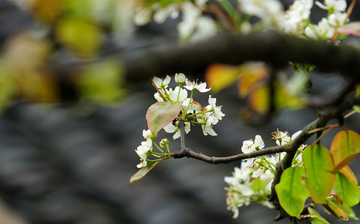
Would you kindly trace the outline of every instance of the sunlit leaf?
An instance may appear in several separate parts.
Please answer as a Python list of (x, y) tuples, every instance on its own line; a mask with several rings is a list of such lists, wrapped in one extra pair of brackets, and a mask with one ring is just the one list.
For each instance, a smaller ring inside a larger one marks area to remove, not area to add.
[(339, 171), (336, 175), (336, 179), (335, 181), (334, 188), (336, 192), (342, 201), (351, 207), (358, 204), (360, 199), (360, 195), (359, 186), (351, 181), (347, 176), (340, 172)]
[(249, 100), (252, 110), (259, 114), (265, 114), (268, 112), (270, 105), (270, 96), (269, 89), (267, 85), (262, 85), (258, 87), (250, 94)]
[(275, 92), (275, 104), (277, 108), (297, 109), (298, 109), (302, 108), (306, 106), (306, 101), (298, 96), (297, 95), (293, 95), (288, 92), (286, 87), (283, 84), (279, 83), (276, 85)]
[(148, 127), (151, 131), (154, 136), (157, 136), (157, 133), (163, 128), (170, 123), (178, 116), (180, 111), (181, 111), (181, 102), (179, 102), (175, 104), (173, 104), (169, 102), (157, 102), (149, 107), (146, 114), (146, 118)]
[(206, 82), (213, 92), (218, 92), (231, 85), (234, 81), (238, 79), (239, 75), (239, 71), (238, 67), (220, 64), (214, 64), (210, 66), (209, 66), (207, 70), (206, 69), (206, 74), (205, 76)]
[(112, 61), (102, 61), (104, 62), (94, 63), (86, 67), (84, 71), (77, 81), (81, 95), (81, 100), (88, 101), (103, 104), (107, 104), (116, 103), (120, 100), (125, 96), (126, 92), (122, 86), (124, 82), (124, 73), (122, 68), (118, 62)]
[(311, 223), (314, 224), (331, 224), (323, 218), (319, 213), (310, 207), (309, 206), (308, 210), (311, 215)]
[(240, 77), (238, 85), (239, 90), (239, 94), (242, 98), (243, 97), (249, 94), (259, 83), (262, 80), (267, 76), (269, 70), (265, 63), (261, 62), (248, 62), (243, 64), (239, 67), (240, 73)]
[(158, 162), (147, 163), (149, 164), (147, 166), (142, 168), (137, 172), (130, 178), (130, 184), (142, 178), (157, 165), (160, 161), (156, 161)]
[(308, 146), (304, 151), (303, 155), (303, 159), (305, 170), (305, 184), (309, 191), (313, 200), (318, 203), (326, 204), (325, 200), (330, 194), (336, 177), (334, 173), (330, 173), (334, 168), (330, 153), (325, 147), (324, 147), (317, 144), (313, 146)]
[(99, 27), (84, 20), (78, 19), (61, 19), (57, 24), (56, 30), (56, 34), (57, 38), (71, 50), (79, 56), (87, 57), (96, 54), (101, 43), (101, 35)]
[(360, 152), (360, 135), (355, 132), (350, 130), (345, 132), (345, 130), (336, 134), (331, 144), (330, 150), (333, 160), (335, 167), (334, 166), (335, 171), (340, 169), (354, 159)]
[(304, 204), (306, 200), (310, 194), (308, 190), (302, 182), (302, 178), (305, 172), (303, 167), (290, 167), (285, 170), (281, 176), (280, 183), (275, 186), (275, 189), (278, 196), (281, 207), (291, 216), (296, 217), (303, 211)]

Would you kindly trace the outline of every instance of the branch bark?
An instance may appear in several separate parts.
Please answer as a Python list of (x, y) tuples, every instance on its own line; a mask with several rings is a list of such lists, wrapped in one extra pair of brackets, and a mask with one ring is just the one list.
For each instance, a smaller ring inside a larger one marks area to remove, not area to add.
[(141, 81), (146, 80), (150, 77), (182, 72), (193, 75), (202, 74), (208, 66), (214, 63), (221, 63), (237, 65), (249, 60), (259, 60), (267, 62), (277, 68), (285, 66), (288, 61), (315, 64), (319, 70), (325, 71), (339, 71), (345, 76), (349, 76), (352, 82), (359, 82), (360, 78), (357, 73), (360, 69), (360, 51), (356, 49), (346, 46), (336, 46), (322, 42), (307, 40), (272, 31), (258, 32), (248, 35), (235, 36), (225, 35), (219, 35), (207, 41), (178, 47), (166, 47), (159, 49), (152, 49), (147, 51), (142, 54), (131, 57), (122, 58), (125, 66), (127, 80), (135, 83)]

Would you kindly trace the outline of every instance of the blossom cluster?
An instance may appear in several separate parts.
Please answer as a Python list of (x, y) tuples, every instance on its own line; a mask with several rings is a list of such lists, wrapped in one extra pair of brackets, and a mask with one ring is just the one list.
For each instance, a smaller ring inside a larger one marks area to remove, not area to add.
[[(225, 176), (224, 181), (230, 186), (226, 188), (227, 192), (227, 197), (226, 201), (229, 209), (234, 213), (233, 218), (237, 218), (239, 214), (238, 208), (244, 205), (248, 206), (252, 202), (256, 202), (273, 209), (273, 205), (268, 200), (267, 196), (271, 191), (271, 186), (273, 181), (276, 165), (285, 155), (285, 153), (279, 153), (275, 155), (262, 156), (241, 161), (240, 168), (235, 166), (233, 176)], [(264, 149), (265, 145), (261, 135), (256, 135), (254, 140), (244, 140), (241, 149), (243, 153), (250, 153)], [(277, 130), (278, 131), (271, 133), (277, 145), (284, 145), (293, 140), (302, 132), (300, 131), (296, 132), (290, 137), (289, 133)], [(299, 147), (291, 165), (296, 166), (302, 166), (302, 154), (305, 144)]]
[(244, 0), (238, 0), (242, 12), (250, 16), (254, 16), (259, 18), (263, 24), (264, 27), (275, 27), (280, 29), (287, 33), (297, 36), (304, 36), (310, 39), (321, 40), (331, 39), (335, 37), (337, 28), (343, 27), (348, 20), (349, 15), (345, 12), (347, 5), (346, 0), (324, 0), (322, 4), (318, 1), (314, 2), (320, 8), (328, 11), (328, 14), (326, 18), (322, 18), (316, 26), (310, 19), (310, 15), (313, 4), (313, 0), (295, 0), (288, 10), (284, 11), (283, 7), (279, 0), (268, 1), (266, 0), (248, 1)]
[[(206, 87), (207, 83), (199, 83), (196, 81), (191, 81), (182, 73), (177, 73), (175, 76), (175, 82), (179, 84), (173, 89), (169, 87), (171, 79), (168, 75), (163, 79), (156, 77), (152, 78), (152, 82), (157, 91), (154, 95), (154, 98), (159, 102), (169, 102), (173, 104), (181, 102), (181, 111), (176, 119), (163, 128), (168, 133), (175, 133), (172, 138), (176, 139), (180, 137), (181, 133), (178, 126), (180, 120), (184, 122), (185, 126), (185, 133), (190, 132), (192, 124), (200, 124), (204, 135), (216, 136), (217, 135), (213, 128), (225, 115), (221, 110), (221, 106), (216, 106), (216, 98), (212, 98), (210, 94), (208, 101), (209, 105), (203, 107), (197, 102), (192, 99), (196, 90), (201, 93), (207, 92), (211, 89)], [(168, 138), (160, 141), (159, 146), (154, 141), (155, 137), (150, 130), (143, 130), (143, 137), (147, 140), (140, 143), (142, 144), (136, 148), (136, 152), (140, 158), (140, 164), (137, 165), (138, 168), (144, 168), (150, 164), (161, 160), (170, 157), (169, 142)], [(153, 152), (153, 146), (155, 146), (160, 152)], [(157, 158), (154, 159), (148, 159), (149, 154)], [(165, 152), (160, 148), (166, 148), (168, 152)], [(190, 97), (188, 97), (189, 92), (190, 90)]]
[[(208, 92), (211, 88), (206, 88), (206, 83), (197, 83), (197, 81), (191, 81), (187, 79), (183, 73), (177, 73), (175, 76), (175, 81), (180, 85), (173, 89), (168, 87), (171, 79), (168, 75), (163, 79), (156, 77), (153, 78), (153, 82), (158, 91), (154, 94), (154, 98), (159, 102), (167, 101), (173, 103), (181, 102), (182, 104), (181, 119), (184, 121), (186, 134), (191, 131), (191, 124), (201, 124), (202, 130), (204, 135), (216, 136), (216, 134), (212, 127), (218, 123), (225, 115), (221, 110), (221, 106), (216, 106), (216, 98), (212, 98), (210, 94), (208, 101), (209, 105), (203, 107), (197, 102), (193, 100), (193, 95), (196, 90), (202, 93)], [(173, 137), (175, 139), (180, 138), (180, 132), (178, 126), (179, 118), (175, 121), (167, 125), (164, 129), (167, 133), (175, 133)], [(190, 97), (188, 97), (188, 91), (190, 91)]]

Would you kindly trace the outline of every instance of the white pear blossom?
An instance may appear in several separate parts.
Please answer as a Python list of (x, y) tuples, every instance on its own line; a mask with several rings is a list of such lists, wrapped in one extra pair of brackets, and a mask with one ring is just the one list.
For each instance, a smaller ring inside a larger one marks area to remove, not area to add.
[(263, 23), (267, 26), (278, 25), (281, 21), (282, 20), (284, 15), (283, 6), (279, 0), (251, 0), (253, 1), (245, 0), (238, 0), (239, 5), (241, 10), (246, 14), (251, 16), (255, 16), (261, 19)]
[[(174, 136), (173, 134), (173, 139), (176, 139), (180, 137), (181, 135), (179, 128), (171, 123), (168, 124), (168, 125), (164, 127), (165, 132), (169, 133), (173, 133), (175, 132)], [(184, 126), (185, 132), (186, 134), (190, 132), (191, 128), (191, 124), (188, 122), (184, 122), (185, 128)], [(175, 123), (178, 124), (178, 122)]]
[(196, 42), (196, 41), (208, 39), (216, 34), (216, 26), (213, 20), (209, 18), (202, 17), (201, 9), (190, 2), (185, 2), (181, 7), (183, 15), (182, 17), (182, 21), (177, 25), (177, 29), (179, 34), (180, 39), (184, 41)]
[(299, 36), (297, 35), (302, 35), (306, 26), (306, 24), (304, 21), (308, 20), (310, 16), (310, 11), (313, 6), (313, 0), (295, 0), (294, 2), (285, 13), (285, 19), (282, 24), (284, 32), (294, 35)]
[(180, 86), (175, 87), (175, 90), (170, 93), (170, 99), (174, 102), (183, 102), (186, 98), (187, 100), (187, 96), (188, 92), (184, 89), (178, 87)]
[(154, 137), (153, 134), (152, 134), (150, 129), (146, 130), (143, 130), (143, 137), (146, 139), (153, 138)]
[(319, 37), (323, 39), (331, 39), (335, 34), (335, 28), (331, 26), (330, 25), (328, 20), (326, 19), (328, 18), (322, 18), (320, 22), (312, 29), (310, 26), (306, 27), (305, 31), (305, 35), (311, 39), (318, 40), (318, 36)]
[(329, 20), (329, 24), (334, 27), (340, 27), (345, 26), (343, 25), (347, 22), (348, 18), (347, 20), (347, 14), (343, 12), (335, 12), (331, 14), (330, 14), (328, 18)]
[(198, 117), (197, 120), (200, 123), (204, 123), (206, 124), (201, 124), (203, 132), (203, 133), (206, 137), (208, 134), (212, 136), (217, 136), (217, 135), (213, 129), (212, 130), (213, 125), (217, 124), (218, 123), (218, 119), (213, 116), (214, 115), (209, 115), (209, 113), (205, 113)]
[(133, 20), (135, 24), (135, 25), (140, 26), (146, 25), (151, 19), (151, 17), (152, 9), (147, 7), (138, 7), (135, 11), (135, 16), (134, 14)]
[(187, 85), (183, 88), (187, 88), (185, 89), (192, 91), (194, 89), (195, 89), (202, 93), (208, 92), (211, 88), (206, 88), (206, 82), (198, 84), (197, 83), (194, 79), (194, 81), (189, 81), (187, 78), (185, 82), (186, 84)]
[(241, 149), (243, 153), (248, 153), (260, 150), (264, 148), (265, 146), (265, 145), (263, 141), (261, 136), (256, 134), (254, 142), (253, 140), (247, 140), (243, 141), (243, 144)]
[(211, 95), (209, 95), (209, 97), (208, 101), (209, 105), (205, 108), (208, 110), (211, 110), (212, 109), (215, 116), (218, 120), (222, 120), (222, 116), (223, 118), (225, 115), (221, 110), (221, 106), (216, 106), (216, 98), (211, 98)]
[(163, 89), (161, 88), (166, 88), (170, 82), (171, 81), (171, 77), (168, 75), (164, 78), (166, 79), (162, 79), (158, 77), (154, 76), (152, 82), (153, 80), (153, 82), (156, 86), (158, 88)]
[(176, 4), (170, 4), (163, 8), (157, 7), (158, 8), (155, 12), (153, 16), (154, 21), (159, 24), (163, 23), (168, 17), (172, 18), (173, 19), (177, 18), (179, 14), (179, 10)]
[(147, 164), (146, 159), (147, 161), (147, 156), (148, 152), (152, 149), (152, 141), (149, 137), (147, 140), (148, 141), (142, 141), (140, 146), (137, 147), (136, 152), (140, 158), (141, 163), (137, 165), (137, 168), (142, 168), (146, 166)]
[(329, 10), (337, 12), (344, 11), (346, 10), (347, 5), (346, 0), (324, 0), (324, 4), (323, 4), (318, 1), (315, 2), (315, 4), (319, 6), (321, 8), (325, 10)]

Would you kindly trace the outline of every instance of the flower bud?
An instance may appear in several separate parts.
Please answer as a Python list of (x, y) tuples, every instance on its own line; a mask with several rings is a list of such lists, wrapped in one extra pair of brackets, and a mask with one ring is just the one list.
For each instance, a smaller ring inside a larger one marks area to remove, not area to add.
[(175, 76), (175, 82), (180, 83), (184, 83), (186, 79), (186, 76), (182, 73), (176, 73)]
[(160, 147), (163, 148), (167, 148), (169, 145), (169, 141), (166, 137), (164, 140), (163, 138), (160, 142)]

